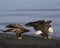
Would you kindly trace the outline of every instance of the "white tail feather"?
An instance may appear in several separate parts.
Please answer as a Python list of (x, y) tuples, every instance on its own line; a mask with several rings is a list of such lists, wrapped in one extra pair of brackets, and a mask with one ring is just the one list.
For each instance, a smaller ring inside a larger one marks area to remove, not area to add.
[(35, 35), (38, 35), (42, 34), (41, 30), (37, 30), (39, 31), (35, 32)]

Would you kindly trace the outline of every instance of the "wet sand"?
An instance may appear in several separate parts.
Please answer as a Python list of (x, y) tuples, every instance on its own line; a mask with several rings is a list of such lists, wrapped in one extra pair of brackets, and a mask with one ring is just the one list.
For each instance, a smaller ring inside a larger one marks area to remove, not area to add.
[(44, 39), (41, 37), (37, 37), (25, 35), (21, 36), (24, 38), (20, 40), (18, 40), (15, 34), (0, 34), (0, 48), (60, 48), (60, 39), (59, 38), (55, 38), (50, 40), (46, 39)]

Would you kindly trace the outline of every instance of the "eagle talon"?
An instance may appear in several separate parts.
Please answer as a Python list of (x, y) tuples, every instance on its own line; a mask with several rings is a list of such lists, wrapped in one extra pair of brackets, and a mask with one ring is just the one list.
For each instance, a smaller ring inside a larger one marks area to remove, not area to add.
[(22, 37), (18, 37), (18, 39), (22, 39)]
[(50, 36), (48, 36), (48, 39), (52, 39), (52, 37)]

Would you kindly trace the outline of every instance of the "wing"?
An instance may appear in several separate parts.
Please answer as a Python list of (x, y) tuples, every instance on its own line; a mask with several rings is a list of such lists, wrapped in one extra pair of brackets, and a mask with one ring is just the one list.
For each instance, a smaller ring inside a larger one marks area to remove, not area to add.
[(1, 30), (4, 32), (10, 32), (14, 29), (8, 29), (6, 30)]
[(46, 22), (45, 21), (45, 20), (37, 20), (39, 21), (30, 22), (26, 24), (24, 25), (26, 26), (30, 26), (28, 27), (35, 26), (39, 25)]
[(50, 24), (52, 21), (53, 20), (50, 20), (46, 21), (46, 23)]
[(10, 24), (5, 27), (7, 28), (16, 28), (23, 29), (24, 27), (19, 24)]

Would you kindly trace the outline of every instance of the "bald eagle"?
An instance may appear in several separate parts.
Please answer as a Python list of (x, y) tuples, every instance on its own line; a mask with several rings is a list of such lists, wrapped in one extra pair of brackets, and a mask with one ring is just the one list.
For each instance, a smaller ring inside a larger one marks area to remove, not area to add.
[[(40, 21), (30, 22), (24, 25), (30, 27), (34, 27), (35, 31), (36, 29), (35, 35), (41, 35), (46, 39), (51, 39), (51, 37), (53, 33), (53, 29), (51, 25), (49, 24), (53, 21), (51, 20), (46, 21), (44, 20), (38, 20)], [(50, 35), (47, 34), (50, 32)]]
[(19, 24), (10, 24), (5, 27), (9, 29), (2, 31), (5, 32), (15, 32), (18, 37), (18, 39), (22, 39), (21, 34), (27, 32), (28, 32), (30, 31)]

